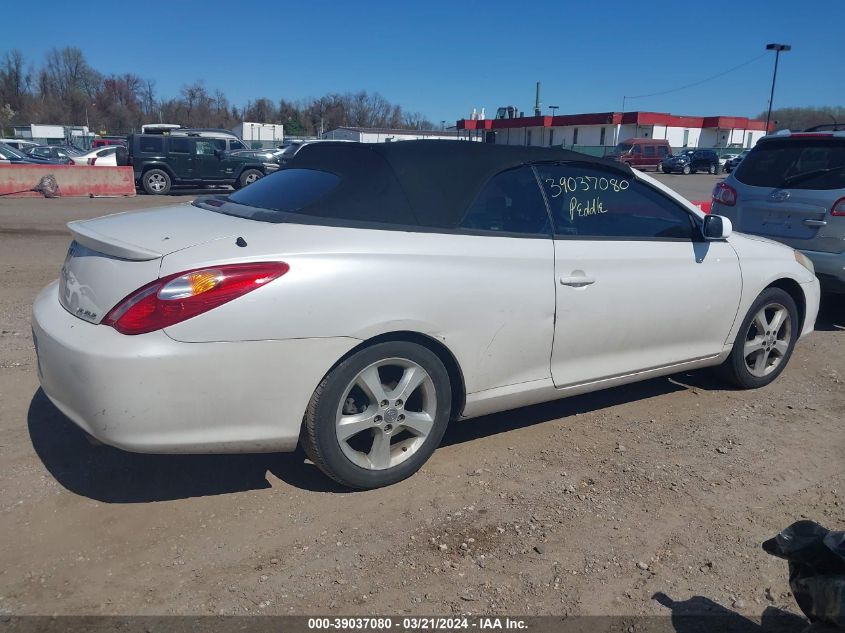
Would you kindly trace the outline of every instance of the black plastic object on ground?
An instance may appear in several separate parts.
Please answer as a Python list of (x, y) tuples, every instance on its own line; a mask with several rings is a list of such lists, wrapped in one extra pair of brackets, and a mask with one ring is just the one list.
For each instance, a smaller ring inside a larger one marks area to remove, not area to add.
[(789, 562), (789, 580), (791, 589), (798, 605), (811, 622), (817, 622), (845, 628), (845, 532), (829, 530), (812, 521), (797, 521), (776, 536), (764, 542), (762, 546), (765, 552)]

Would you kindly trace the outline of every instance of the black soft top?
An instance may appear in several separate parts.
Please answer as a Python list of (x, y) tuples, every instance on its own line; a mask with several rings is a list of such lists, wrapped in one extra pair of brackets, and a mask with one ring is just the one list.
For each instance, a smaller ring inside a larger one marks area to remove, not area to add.
[(528, 164), (560, 161), (595, 164), (630, 177), (633, 171), (624, 164), (558, 148), (511, 146), (465, 141), (437, 140), (420, 140), (375, 144), (340, 142), (324, 142), (305, 145), (285, 167), (289, 169), (311, 169), (333, 173), (340, 177), (340, 183), (332, 192), (302, 210), (309, 215), (364, 221), (446, 228), (458, 227), (465, 212), (489, 178), (502, 171)]

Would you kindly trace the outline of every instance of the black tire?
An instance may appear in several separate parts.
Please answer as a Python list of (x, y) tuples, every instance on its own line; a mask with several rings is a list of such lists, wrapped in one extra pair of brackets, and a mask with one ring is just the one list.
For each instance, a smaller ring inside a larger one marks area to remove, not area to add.
[[(377, 343), (359, 351), (343, 361), (328, 373), (314, 392), (306, 412), (300, 441), (306, 454), (323, 473), (344, 486), (355, 489), (373, 489), (399, 482), (414, 474), (429, 458), (440, 443), (450, 418), (452, 397), (448, 372), (436, 354), (421, 345), (403, 341)], [(379, 470), (364, 468), (354, 463), (344, 454), (337, 436), (336, 429), (338, 411), (350, 383), (362, 370), (379, 361), (392, 358), (406, 359), (422, 367), (431, 377), (436, 396), (436, 412), (431, 430), (423, 442), (412, 455), (397, 465)]]
[(682, 169), (682, 173), (685, 175), (690, 175), (688, 174), (693, 173), (693, 171), (690, 166), (691, 165), (684, 165)]
[(142, 186), (145, 192), (150, 195), (167, 195), (170, 191), (172, 184), (171, 176), (166, 172), (160, 169), (151, 169), (143, 173), (142, 180)]
[(710, 164), (708, 168), (708, 173), (714, 176), (717, 172), (717, 165)]
[(238, 180), (238, 184), (240, 188), (244, 187), (256, 181), (264, 176), (263, 172), (257, 169), (247, 169), (243, 171)]
[[(779, 288), (767, 288), (759, 296), (751, 307), (743, 320), (739, 330), (731, 353), (721, 366), (717, 367), (717, 373), (725, 380), (738, 387), (745, 389), (754, 389), (766, 386), (775, 380), (785, 368), (790, 358), (796, 342), (800, 333), (800, 328), (797, 308), (794, 300), (787, 292)], [(746, 343), (756, 314), (765, 306), (770, 304), (779, 304), (787, 310), (790, 320), (790, 332), (787, 350), (776, 367), (764, 376), (755, 376), (748, 367), (744, 352)]]

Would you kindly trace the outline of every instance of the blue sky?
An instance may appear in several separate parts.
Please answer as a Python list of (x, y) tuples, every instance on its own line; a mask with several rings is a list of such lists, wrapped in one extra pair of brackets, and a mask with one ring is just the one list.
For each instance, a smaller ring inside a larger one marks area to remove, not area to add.
[[(132, 72), (155, 80), (159, 96), (176, 96), (181, 86), (200, 78), (210, 90), (221, 88), (235, 105), (260, 97), (296, 99), (362, 89), (376, 91), (409, 111), (420, 111), (437, 123), (468, 116), (472, 108), (485, 107), (490, 117), (497, 106), (514, 104), (527, 113), (533, 108), (535, 80), (543, 81), (542, 104), (559, 106), (558, 114), (620, 110), (623, 97), (668, 90), (710, 77), (759, 55), (768, 41), (790, 43), (794, 50), (781, 56), (775, 102), (777, 106), (845, 105), (845, 50), (842, 46), (845, 0), (684, 2), (679, 0), (625, 1), (444, 2), (366, 1), (348, 2), (320, 0), (243, 3), (230, 0), (122, 2), (44, 0), (36, 4), (20, 2), (3, 3), (4, 35), (0, 51), (19, 47), (29, 61), (41, 62), (49, 47), (77, 46), (100, 73)], [(702, 85), (662, 96), (627, 101), (626, 110), (651, 110), (694, 115), (755, 115), (766, 109), (774, 59), (773, 52), (736, 71)]]

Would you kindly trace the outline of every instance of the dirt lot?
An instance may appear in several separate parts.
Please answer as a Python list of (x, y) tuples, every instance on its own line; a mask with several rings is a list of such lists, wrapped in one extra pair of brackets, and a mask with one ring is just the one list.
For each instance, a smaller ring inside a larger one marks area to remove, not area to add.
[[(722, 609), (755, 618), (772, 607), (797, 612), (787, 586), (786, 564), (763, 553), (759, 544), (793, 521), (805, 517), (842, 530), (845, 520), (845, 426), (845, 301), (826, 299), (816, 333), (799, 344), (785, 374), (770, 388), (748, 392), (728, 390), (704, 372), (685, 374), (456, 424), (429, 463), (412, 479), (380, 491), (352, 493), (337, 489), (298, 454), (245, 456), (142, 456), (90, 445), (38, 390), (28, 321), (35, 292), (57, 275), (68, 244), (65, 221), (156, 204), (161, 201), (139, 196), (130, 200), (0, 200), (0, 464), (0, 614), (389, 614), (510, 613), (533, 614), (665, 614), (686, 607)], [(692, 199), (706, 199), (715, 176), (660, 176)]]

